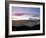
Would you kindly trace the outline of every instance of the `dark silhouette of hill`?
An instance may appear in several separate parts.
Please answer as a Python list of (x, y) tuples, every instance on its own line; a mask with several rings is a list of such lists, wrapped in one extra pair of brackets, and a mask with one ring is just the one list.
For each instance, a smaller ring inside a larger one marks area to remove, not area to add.
[(23, 25), (18, 27), (14, 26), (12, 26), (12, 31), (19, 31), (30, 30), (40, 30), (40, 24), (36, 25), (32, 26), (34, 27), (30, 27)]

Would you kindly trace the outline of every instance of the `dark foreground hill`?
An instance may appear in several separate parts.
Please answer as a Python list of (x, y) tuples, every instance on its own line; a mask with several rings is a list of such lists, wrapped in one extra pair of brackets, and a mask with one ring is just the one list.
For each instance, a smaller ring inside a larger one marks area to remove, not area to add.
[(34, 27), (30, 27), (23, 25), (19, 27), (13, 26), (12, 27), (12, 31), (19, 31), (30, 30), (40, 30), (40, 24), (36, 25), (32, 26)]

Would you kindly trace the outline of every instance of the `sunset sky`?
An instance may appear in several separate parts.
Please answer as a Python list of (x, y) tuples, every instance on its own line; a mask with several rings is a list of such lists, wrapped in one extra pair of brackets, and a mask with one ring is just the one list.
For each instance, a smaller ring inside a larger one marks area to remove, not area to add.
[(28, 21), (29, 18), (34, 19), (39, 19), (40, 15), (40, 8), (36, 8), (28, 7), (12, 7), (12, 15), (13, 19), (18, 20), (23, 20), (27, 19)]

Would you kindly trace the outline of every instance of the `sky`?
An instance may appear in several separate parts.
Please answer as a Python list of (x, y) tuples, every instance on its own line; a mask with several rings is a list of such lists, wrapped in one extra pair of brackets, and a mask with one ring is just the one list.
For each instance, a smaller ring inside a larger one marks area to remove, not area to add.
[(35, 18), (39, 19), (40, 15), (40, 8), (36, 8), (30, 7), (12, 7), (12, 13), (13, 19), (18, 20), (23, 20), (27, 19), (28, 20), (30, 18), (35, 19)]

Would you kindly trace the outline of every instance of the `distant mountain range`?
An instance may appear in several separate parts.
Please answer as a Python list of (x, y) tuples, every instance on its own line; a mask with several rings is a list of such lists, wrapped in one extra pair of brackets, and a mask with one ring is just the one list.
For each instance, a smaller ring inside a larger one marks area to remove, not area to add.
[(12, 26), (16, 26), (16, 27), (25, 25), (26, 26), (31, 27), (35, 25), (40, 24), (40, 20), (15, 20), (17, 21), (13, 20), (12, 21)]

